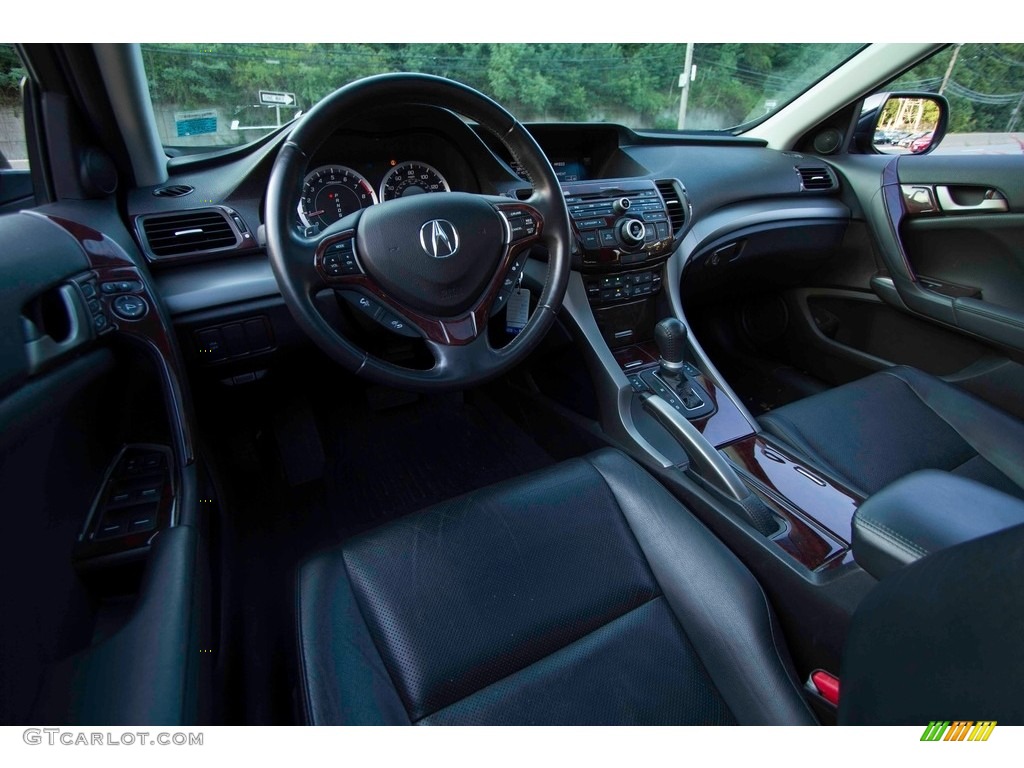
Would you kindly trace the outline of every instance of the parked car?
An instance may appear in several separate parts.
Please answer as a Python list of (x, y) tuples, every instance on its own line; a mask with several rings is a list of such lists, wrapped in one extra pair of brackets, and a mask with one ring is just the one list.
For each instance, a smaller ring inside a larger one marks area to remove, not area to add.
[(929, 148), (932, 140), (932, 132), (928, 132), (912, 140), (909, 145), (910, 151), (916, 154), (923, 152)]
[[(1024, 281), (1020, 265), (1024, 156), (934, 155), (942, 127), (909, 141), (910, 154), (881, 155), (870, 144), (907, 142), (878, 129), (877, 91), (902, 99), (898, 78), (941, 83), (952, 51), (934, 44), (757, 48), (661, 46), (316, 46), (33, 44), (14, 48), (9, 71), (24, 63), (23, 101), (7, 100), (26, 125), (24, 167), (0, 170), (0, 483), (4, 496), (0, 718), (6, 724), (920, 724), (951, 718), (1022, 723), (1020, 639), (1024, 624)], [(946, 126), (960, 102), (934, 97)], [(688, 85), (677, 69), (692, 57), (699, 67)]]

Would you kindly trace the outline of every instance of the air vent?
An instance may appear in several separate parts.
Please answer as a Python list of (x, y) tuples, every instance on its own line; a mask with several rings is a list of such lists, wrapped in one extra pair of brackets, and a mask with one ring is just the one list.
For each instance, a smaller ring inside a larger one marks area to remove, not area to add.
[(836, 180), (831, 171), (827, 167), (821, 166), (807, 167), (797, 167), (796, 169), (800, 177), (802, 188), (806, 191), (816, 191), (831, 190), (837, 187)]
[(236, 246), (239, 240), (224, 213), (217, 209), (205, 209), (158, 216), (148, 216), (143, 219), (142, 229), (151, 254), (158, 259), (163, 259), (205, 253)]
[(666, 206), (674, 236), (678, 236), (682, 231), (686, 223), (688, 204), (679, 184), (673, 180), (667, 179), (654, 182)]
[(186, 196), (194, 191), (193, 186), (181, 184), (182, 185), (171, 185), (159, 188), (153, 191), (153, 196), (175, 198)]

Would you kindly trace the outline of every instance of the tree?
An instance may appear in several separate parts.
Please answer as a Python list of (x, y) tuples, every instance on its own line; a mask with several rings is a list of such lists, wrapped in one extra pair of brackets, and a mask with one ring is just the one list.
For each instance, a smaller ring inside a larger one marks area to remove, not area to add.
[(0, 103), (7, 105), (20, 104), (20, 84), (26, 73), (17, 53), (10, 44), (0, 44)]

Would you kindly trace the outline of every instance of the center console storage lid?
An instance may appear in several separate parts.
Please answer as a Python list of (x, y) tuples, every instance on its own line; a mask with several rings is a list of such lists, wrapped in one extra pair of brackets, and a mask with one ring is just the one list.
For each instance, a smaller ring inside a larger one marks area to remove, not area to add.
[(963, 477), (937, 470), (921, 470), (900, 479), (867, 499), (854, 514), (852, 532), (854, 558), (862, 568), (878, 579), (935, 551), (1024, 523), (1024, 501)]

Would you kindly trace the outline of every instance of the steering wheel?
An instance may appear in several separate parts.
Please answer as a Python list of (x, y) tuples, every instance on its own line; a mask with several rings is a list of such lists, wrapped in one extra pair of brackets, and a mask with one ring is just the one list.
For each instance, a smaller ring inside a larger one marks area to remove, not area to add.
[[(279, 151), (269, 181), (265, 217), (269, 260), (287, 306), (302, 329), (335, 361), (359, 375), (387, 385), (425, 391), (461, 388), (482, 382), (511, 368), (533, 350), (553, 323), (567, 288), (571, 254), (571, 232), (564, 199), (553, 169), (535, 140), (513, 116), (491, 99), (469, 87), (444, 78), (417, 74), (385, 74), (356, 81), (332, 93), (301, 118)], [(345, 119), (380, 104), (424, 104), (448, 109), (473, 121), (499, 138), (527, 171), (535, 187), (532, 196), (523, 202), (497, 196), (452, 192), (408, 196), (353, 212), (314, 237), (303, 236), (298, 226), (297, 203), (310, 157)], [(317, 308), (315, 295), (327, 289), (354, 291), (379, 320), (406, 335), (421, 335), (434, 359), (433, 367), (423, 370), (403, 367), (372, 356), (334, 329)], [(549, 254), (546, 278), (537, 306), (518, 335), (502, 348), (491, 347), (486, 330), (489, 316), (508, 299), (508, 280), (519, 281), (530, 247), (544, 243)]]

